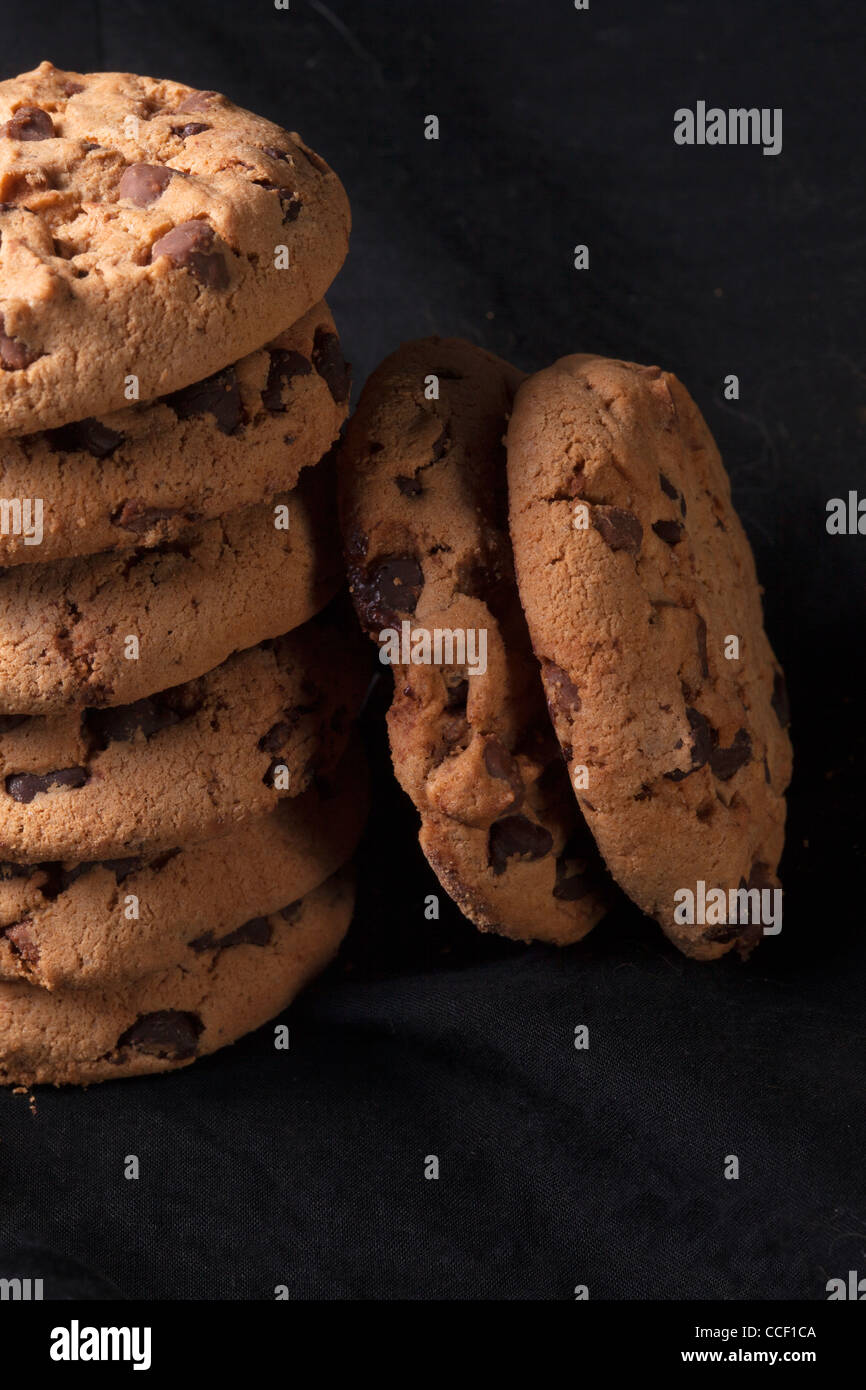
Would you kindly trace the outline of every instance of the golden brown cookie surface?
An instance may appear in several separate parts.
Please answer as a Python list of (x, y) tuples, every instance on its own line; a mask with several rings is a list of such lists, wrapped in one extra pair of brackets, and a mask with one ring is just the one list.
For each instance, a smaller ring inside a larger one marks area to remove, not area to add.
[(340, 454), (341, 513), (353, 598), (363, 626), (377, 640), (408, 627), (418, 653), (400, 651), (394, 670), (395, 690), (388, 720), (395, 774), (421, 814), (420, 844), (445, 888), (476, 926), (515, 937), (566, 943), (582, 937), (603, 913), (605, 901), (598, 856), (575, 807), (545, 709), (541, 684), (517, 597), (507, 530), (505, 461), (502, 440), (511, 400), (521, 378), (514, 368), (467, 342), (434, 338), (404, 345), (378, 368), (366, 385)]
[(0, 435), (32, 433), (162, 396), (218, 371), (273, 338), (320, 300), (339, 269), (347, 250), (350, 209), (335, 173), (299, 139), (217, 94), (132, 74), (62, 72), (45, 62), (34, 71), (0, 84)]
[(267, 932), (261, 920), (308, 895), (350, 858), (362, 830), (367, 811), (366, 768), (358, 747), (342, 758), (329, 779), (318, 778), (304, 794), (280, 801), (271, 813), (241, 822), (227, 836), (157, 854), (88, 863), (0, 864), (0, 979), (23, 980), (46, 989), (110, 989), (172, 965), (192, 964), (199, 955), (221, 945), (260, 940)]
[(119, 989), (48, 992), (26, 983), (0, 983), (0, 1084), (83, 1084), (177, 1069), (232, 1042), (282, 1011), (304, 986), (325, 968), (336, 952), (351, 920), (355, 892), (351, 872), (343, 869), (299, 902), (264, 919), (255, 935), (203, 951), (190, 963), (161, 971)]
[(272, 811), (281, 797), (301, 795), (316, 775), (329, 775), (343, 751), (366, 685), (365, 649), (328, 612), (286, 636), (235, 655), (207, 675), (126, 706), (66, 711), (46, 717), (18, 718), (0, 725), (0, 836), (3, 861), (25, 863), (117, 859), (147, 853), (154, 854), (222, 835), (248, 818)]
[(691, 955), (710, 959), (737, 945), (748, 951), (762, 928), (713, 920), (684, 922), (689, 891), (697, 908), (702, 882), (706, 889), (773, 888), (784, 836), (785, 792), (792, 766), (782, 674), (765, 634), (752, 552), (731, 502), (729, 482), (714, 442), (696, 406), (677, 379), (659, 369), (588, 356), (566, 357), (527, 381), (517, 396), (507, 438), (512, 533), (520, 590), (552, 715), (584, 814), (613, 875), (642, 909), (657, 918), (676, 945)]
[(340, 550), (336, 541), (330, 465), (326, 462), (304, 473), (297, 489), (274, 500), (203, 523), (183, 538), (160, 547), (113, 552), (40, 565), (14, 566), (0, 576), (0, 715), (49, 713), (71, 707), (125, 705), (210, 671), (233, 652), (288, 631), (306, 621), (332, 597), (341, 580)]
[(131, 547), (152, 547), (183, 538), (201, 522), (256, 504), (295, 487), (301, 469), (320, 460), (337, 436), (348, 407), (349, 379), (330, 311), (322, 302), (268, 345), (209, 378), (162, 399), (34, 435), (0, 439), (0, 496), (20, 509), (0, 535), (0, 566), (31, 564)]

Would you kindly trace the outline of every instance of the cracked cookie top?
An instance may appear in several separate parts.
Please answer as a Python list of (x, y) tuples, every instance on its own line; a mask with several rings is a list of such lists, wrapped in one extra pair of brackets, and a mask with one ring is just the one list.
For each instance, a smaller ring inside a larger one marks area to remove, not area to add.
[(63, 72), (44, 62), (32, 72), (0, 84), (0, 435), (31, 433), (167, 394), (217, 371), (284, 331), (322, 297), (346, 256), (350, 218), (346, 195), (334, 172), (294, 134), (238, 107), (221, 94), (130, 74)]
[(687, 954), (710, 959), (737, 945), (744, 954), (756, 943), (761, 927), (680, 922), (675, 897), (679, 890), (773, 887), (783, 844), (786, 788), (792, 767), (783, 676), (764, 631), (760, 595), (751, 548), (731, 502), (729, 482), (714, 442), (694, 402), (676, 378), (660, 369), (589, 356), (565, 357), (527, 381), (518, 393), (507, 437), (511, 528), (519, 585), (555, 728), (567, 758), (583, 812), (614, 877)]

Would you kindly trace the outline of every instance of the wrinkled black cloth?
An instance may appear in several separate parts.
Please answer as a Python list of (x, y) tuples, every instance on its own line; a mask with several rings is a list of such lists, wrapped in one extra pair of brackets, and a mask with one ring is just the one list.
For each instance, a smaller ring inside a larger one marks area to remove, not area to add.
[[(567, 0), (406, 3), (293, 0), (291, 6), (127, 2), (3, 7), (4, 77), (49, 58), (61, 67), (130, 69), (217, 89), (297, 130), (335, 165), (351, 194), (355, 223), (351, 257), (330, 298), (358, 383), (401, 340), (433, 333), (466, 335), (531, 371), (567, 351), (590, 350), (672, 368), (694, 394), (719, 442), (766, 590), (767, 629), (790, 678), (796, 762), (785, 860), (785, 928), (744, 966), (730, 959), (708, 966), (681, 959), (653, 924), (624, 904), (580, 946), (564, 951), (481, 938), (444, 900), (440, 922), (424, 919), (425, 897), (438, 889), (415, 844), (415, 815), (388, 772), (381, 727), (386, 691), (381, 681), (365, 722), (376, 765), (376, 807), (363, 849), (358, 914), (342, 958), (290, 1011), (291, 1050), (275, 1053), (270, 1028), (175, 1076), (38, 1094), (34, 1116), (23, 1097), (0, 1094), (0, 1275), (44, 1277), (46, 1297), (271, 1299), (280, 1284), (297, 1298), (571, 1298), (580, 1284), (595, 1298), (824, 1298), (827, 1279), (866, 1269), (864, 1178), (863, 680), (864, 538), (827, 535), (826, 500), (865, 486), (863, 393), (862, 7), (854, 3), (596, 4), (580, 13)], [(783, 149), (676, 147), (673, 112), (696, 104), (783, 108)], [(741, 399), (724, 400), (722, 381), (737, 374)], [(589, 246), (590, 270), (573, 269), (576, 245)], [(140, 1157), (140, 1180), (123, 1178), (128, 1154)], [(726, 1155), (739, 1157), (739, 1180), (724, 1179)], [(574, 1029), (589, 1026), (589, 1050), (574, 1049)], [(429, 114), (440, 119), (439, 141), (423, 138)], [(439, 1180), (423, 1176), (435, 1155)]]

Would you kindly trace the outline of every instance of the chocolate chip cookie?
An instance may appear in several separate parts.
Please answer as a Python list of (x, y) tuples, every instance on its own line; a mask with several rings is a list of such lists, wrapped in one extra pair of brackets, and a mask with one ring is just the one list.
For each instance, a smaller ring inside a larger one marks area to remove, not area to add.
[(27, 983), (0, 983), (0, 1084), (82, 1084), (177, 1069), (232, 1042), (279, 1014), (306, 984), (325, 968), (336, 952), (351, 920), (354, 894), (351, 872), (343, 869), (302, 900), (262, 919), (255, 932), (209, 946), (185, 962), (110, 991), (77, 989), (50, 993)]
[(279, 334), (322, 298), (346, 255), (350, 218), (346, 195), (334, 172), (300, 139), (213, 92), (131, 74), (63, 72), (44, 62), (34, 71), (0, 84), (0, 435), (33, 433), (166, 395), (220, 370)]
[(717, 957), (735, 945), (746, 954), (762, 934), (762, 924), (687, 922), (686, 889), (698, 903), (699, 890), (777, 887), (791, 761), (784, 678), (766, 637), (752, 552), (732, 504), (728, 477), (706, 424), (680, 381), (660, 369), (589, 356), (565, 357), (521, 386), (507, 436), (511, 528), (519, 585), (552, 716), (588, 824), (614, 877), (685, 953), (703, 959)]
[(517, 597), (507, 527), (506, 467), (502, 438), (520, 372), (467, 342), (434, 338), (404, 345), (378, 368), (366, 385), (339, 456), (341, 514), (352, 594), (362, 625), (381, 644), (406, 631), (417, 650), (396, 652), (393, 701), (387, 720), (396, 775), (421, 815), (420, 844), (444, 887), (475, 925), (513, 937), (565, 943), (580, 939), (604, 913), (605, 893), (601, 864), (571, 795), (565, 767), (547, 719), (540, 678)]
[(67, 710), (44, 717), (14, 717), (0, 724), (0, 840), (2, 861), (30, 863), (120, 859), (166, 851), (224, 834), (248, 818), (272, 812), (280, 797), (301, 795), (317, 774), (328, 776), (342, 753), (367, 682), (362, 638), (329, 611), (291, 634), (236, 655), (205, 676), (129, 705), (104, 709)]
[(183, 538), (152, 549), (140, 548), (34, 566), (16, 566), (0, 576), (0, 715), (47, 713), (76, 705), (94, 707), (129, 704), (156, 691), (194, 678), (215, 667), (233, 652), (295, 628), (317, 611), (334, 595), (342, 577), (333, 500), (332, 466), (328, 463), (304, 472), (297, 490), (264, 504), (208, 521)]
[(322, 302), (270, 344), (211, 377), (156, 401), (29, 436), (0, 439), (0, 495), (20, 511), (0, 536), (0, 567), (135, 547), (152, 547), (185, 537), (198, 523), (252, 505), (295, 487), (302, 468), (319, 460), (337, 437), (347, 411), (350, 381), (331, 314)]
[(308, 895), (350, 858), (361, 833), (367, 810), (366, 766), (357, 746), (341, 760), (330, 779), (320, 778), (301, 796), (281, 801), (271, 813), (245, 821), (224, 837), (154, 855), (74, 864), (0, 864), (0, 979), (23, 979), (47, 989), (109, 989), (176, 964), (190, 964), (204, 952), (244, 942), (259, 943), (267, 936), (267, 916)]

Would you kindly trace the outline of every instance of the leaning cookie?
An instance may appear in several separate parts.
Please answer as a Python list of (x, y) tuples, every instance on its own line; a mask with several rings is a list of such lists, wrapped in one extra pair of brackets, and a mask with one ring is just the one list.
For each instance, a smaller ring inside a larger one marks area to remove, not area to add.
[(564, 764), (549, 725), (540, 681), (517, 597), (506, 520), (506, 474), (502, 435), (520, 372), (467, 342), (434, 338), (402, 346), (369, 379), (347, 433), (339, 460), (341, 515), (352, 593), (360, 621), (395, 666), (394, 696), (388, 719), (395, 774), (421, 814), (421, 846), (447, 892), (478, 927), (520, 939), (539, 939), (563, 944), (581, 938), (605, 912), (603, 869), (571, 796)]
[(46, 989), (111, 989), (172, 965), (189, 964), (217, 943), (225, 945), (259, 941), (268, 931), (263, 918), (308, 895), (350, 858), (362, 832), (367, 810), (367, 777), (363, 756), (357, 746), (343, 758), (329, 779), (319, 777), (303, 795), (282, 801), (266, 815), (243, 822), (230, 835), (150, 856), (73, 864), (0, 864), (0, 979), (23, 980)]
[(224, 834), (245, 820), (272, 811), (281, 797), (301, 795), (317, 775), (329, 775), (343, 752), (368, 679), (361, 638), (328, 613), (286, 636), (240, 653), (203, 677), (128, 705), (105, 710), (71, 710), (45, 718), (17, 719), (0, 724), (0, 835), (3, 860), (21, 863), (118, 859), (166, 851)]
[(238, 650), (296, 628), (333, 597), (342, 577), (338, 548), (334, 543), (335, 515), (331, 466), (327, 462), (304, 472), (297, 489), (274, 500), (203, 524), (186, 538), (155, 549), (129, 550), (35, 566), (16, 566), (0, 576), (0, 714), (43, 714), (73, 706), (114, 706), (133, 702), (157, 690), (198, 677)]
[(348, 409), (349, 375), (329, 309), (322, 302), (271, 343), (211, 377), (161, 399), (38, 434), (0, 440), (0, 497), (7, 499), (11, 521), (0, 536), (0, 566), (34, 563), (138, 546), (152, 547), (185, 537), (196, 524), (258, 503), (296, 486), (301, 469), (320, 460), (337, 436)]
[(334, 956), (351, 921), (354, 893), (351, 872), (343, 869), (302, 900), (266, 917), (251, 934), (211, 944), (184, 963), (116, 989), (47, 992), (26, 983), (0, 983), (0, 1084), (83, 1084), (177, 1069), (238, 1039), (280, 1013), (309, 981), (322, 971)]
[[(526, 382), (517, 395), (507, 439), (512, 533), (520, 591), (553, 718), (587, 822), (614, 877), (642, 909), (656, 918), (679, 949), (701, 959), (717, 957), (735, 945), (746, 954), (778, 914), (777, 869), (784, 839), (785, 791), (792, 767), (783, 676), (764, 632), (759, 588), (750, 546), (731, 503), (729, 481), (712, 438), (695, 404), (675, 377), (658, 369), (589, 356), (564, 358)], [(719, 892), (707, 914), (706, 894)]]
[(322, 298), (346, 255), (350, 218), (346, 195), (334, 172), (294, 134), (238, 107), (222, 95), (131, 74), (62, 72), (45, 62), (34, 71), (0, 83), (0, 435), (31, 433), (166, 395), (217, 371), (275, 337)]

